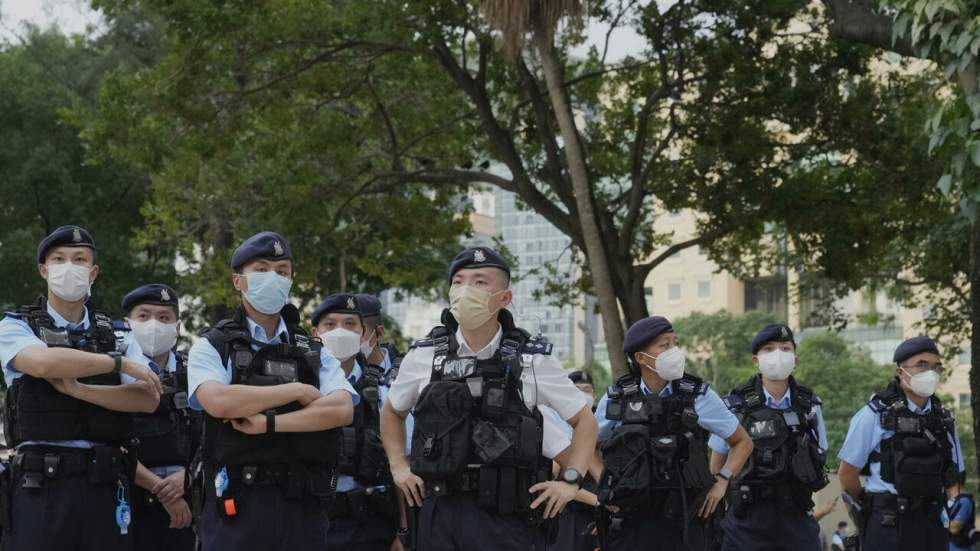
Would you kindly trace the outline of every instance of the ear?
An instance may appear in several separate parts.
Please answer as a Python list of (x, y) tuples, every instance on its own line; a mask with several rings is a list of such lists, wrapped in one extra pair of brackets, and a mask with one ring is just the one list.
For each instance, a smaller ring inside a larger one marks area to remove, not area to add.
[(245, 292), (247, 289), (247, 278), (242, 275), (236, 274), (232, 274), (232, 282), (235, 289), (241, 292)]
[(643, 356), (641, 352), (639, 351), (633, 353), (633, 359), (637, 364), (641, 364)]
[(92, 268), (90, 272), (90, 285), (94, 283), (98, 276), (100, 272), (100, 268), (98, 264), (92, 266)]
[(46, 264), (41, 263), (37, 265), (38, 273), (40, 274), (42, 278), (46, 280), (48, 275), (48, 269)]
[(501, 301), (501, 308), (505, 308), (511, 304), (513, 299), (513, 291), (509, 288), (502, 294)]
[(375, 335), (378, 341), (380, 341), (383, 337), (385, 333), (385, 330), (384, 326), (380, 324), (376, 326), (376, 331)]
[(318, 327), (314, 326), (312, 328), (312, 333), (311, 333), (313, 337), (319, 337), (319, 333), (317, 328)]
[(753, 365), (758, 366), (759, 364), (759, 360), (758, 355), (753, 355), (751, 359), (752, 359), (752, 361)]

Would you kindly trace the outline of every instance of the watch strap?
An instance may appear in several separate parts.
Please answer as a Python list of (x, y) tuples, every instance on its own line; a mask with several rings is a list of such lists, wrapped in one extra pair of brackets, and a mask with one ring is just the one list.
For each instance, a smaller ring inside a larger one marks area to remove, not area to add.
[(266, 434), (272, 434), (276, 432), (276, 414), (275, 410), (266, 410), (265, 414), (267, 425)]

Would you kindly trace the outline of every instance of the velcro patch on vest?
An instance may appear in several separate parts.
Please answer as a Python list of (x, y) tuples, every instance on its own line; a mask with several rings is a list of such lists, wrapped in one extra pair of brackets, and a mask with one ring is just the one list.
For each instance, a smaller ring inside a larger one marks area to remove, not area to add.
[(449, 379), (459, 379), (464, 378), (476, 372), (477, 366), (477, 362), (476, 358), (470, 357), (464, 358), (455, 358), (447, 359), (443, 362), (442, 367), (443, 377)]
[(551, 355), (553, 348), (553, 344), (543, 339), (535, 339), (525, 342), (522, 352), (533, 354)]

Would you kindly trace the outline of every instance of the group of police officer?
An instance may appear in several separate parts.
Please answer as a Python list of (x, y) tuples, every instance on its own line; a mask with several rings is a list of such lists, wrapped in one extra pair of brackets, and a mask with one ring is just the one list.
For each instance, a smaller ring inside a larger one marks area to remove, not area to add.
[[(0, 479), (0, 518), (3, 550), (276, 550), (311, 549), (466, 551), (511, 549), (630, 550), (819, 550), (817, 518), (830, 512), (831, 502), (815, 510), (811, 495), (828, 484), (824, 467), (828, 445), (819, 397), (792, 377), (797, 363), (795, 337), (786, 325), (765, 326), (749, 347), (760, 372), (722, 398), (703, 380), (685, 371), (685, 356), (670, 321), (655, 315), (631, 325), (622, 344), (631, 369), (602, 395), (595, 410), (591, 377), (563, 370), (546, 338), (518, 328), (511, 314), (510, 268), (503, 257), (488, 247), (466, 248), (448, 268), (449, 304), (439, 325), (403, 355), (385, 342), (380, 300), (370, 295), (339, 293), (328, 296), (311, 314), (308, 334), (299, 311), (289, 301), (295, 266), (288, 242), (278, 233), (263, 231), (242, 242), (231, 257), (231, 283), (242, 298), (232, 316), (204, 330), (186, 355), (176, 350), (180, 321), (179, 297), (173, 288), (158, 283), (141, 286), (122, 298), (125, 322), (115, 322), (92, 302), (91, 289), (99, 274), (94, 238), (80, 226), (61, 226), (37, 245), (38, 272), (47, 283), (47, 294), (0, 320), (0, 358), (5, 382), (4, 419), (7, 444), (15, 450)], [(948, 498), (960, 497), (963, 461), (953, 418), (934, 395), (943, 367), (934, 341), (918, 336), (897, 347), (895, 378), (854, 415), (839, 457), (844, 498), (861, 529), (863, 550), (946, 550), (950, 536), (940, 519)], [(955, 521), (953, 540), (965, 545), (973, 535), (972, 522)]]

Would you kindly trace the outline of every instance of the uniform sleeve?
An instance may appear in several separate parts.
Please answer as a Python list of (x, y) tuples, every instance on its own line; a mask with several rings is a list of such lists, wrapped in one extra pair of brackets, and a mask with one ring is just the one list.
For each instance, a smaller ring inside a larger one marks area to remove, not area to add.
[(732, 436), (738, 428), (739, 424), (737, 417), (727, 408), (718, 394), (709, 387), (704, 393), (696, 398), (694, 404), (695, 411), (698, 416), (698, 424), (713, 435), (726, 439)]
[(829, 443), (826, 430), (826, 427), (822, 413), (822, 407), (819, 405), (814, 405), (813, 408), (818, 439), (818, 445), (821, 450), (825, 452), (829, 449)]
[(956, 514), (952, 520), (961, 522), (965, 524), (969, 522), (974, 516), (974, 510), (972, 500), (966, 499), (960, 500), (961, 505)]
[(360, 401), (360, 396), (354, 389), (346, 378), (339, 362), (325, 347), (322, 347), (320, 357), (321, 363), (319, 372), (320, 392), (324, 396), (336, 390), (345, 390), (350, 394), (354, 406), (358, 405)]
[(534, 403), (549, 406), (557, 412), (564, 421), (573, 417), (589, 404), (589, 398), (574, 385), (556, 358), (551, 355), (538, 355), (533, 357), (531, 373), (524, 371), (521, 378), (526, 392), (528, 388), (533, 388)]
[(418, 400), (423, 386), (428, 383), (431, 374), (432, 364), (432, 347), (421, 347), (410, 350), (403, 359), (397, 376), (388, 394), (388, 399), (394, 409), (403, 412), (407, 412), (414, 408)]
[(196, 390), (203, 383), (212, 381), (225, 385), (231, 384), (231, 372), (222, 364), (220, 355), (206, 338), (199, 338), (189, 351), (187, 365), (188, 388), (190, 396), (189, 402), (192, 408), (199, 411), (204, 411), (196, 396)]
[(604, 394), (598, 404), (594, 414), (598, 424), (598, 441), (602, 441), (608, 438), (618, 422), (609, 420), (606, 417), (607, 408), (609, 399), (608, 394)]
[(959, 472), (965, 472), (966, 468), (959, 436), (954, 422), (954, 433), (950, 436), (953, 445), (951, 450), (952, 458), (958, 466)]
[(537, 406), (542, 415), (543, 423), (543, 444), (542, 453), (546, 458), (553, 459), (559, 454), (571, 445), (572, 427), (561, 418), (556, 411), (549, 407), (545, 406)]
[[(27, 323), (21, 320), (8, 317), (0, 321), (0, 364), (3, 368), (6, 377), (8, 372), (12, 373), (16, 372), (12, 364), (16, 355), (28, 346), (39, 346), (46, 347), (45, 343), (34, 334)], [(12, 381), (8, 380), (8, 384)]]
[[(150, 359), (145, 356), (138, 342), (134, 337), (132, 332), (127, 331), (121, 339), (126, 351), (124, 356), (128, 359), (147, 366), (150, 364)], [(121, 377), (121, 384), (129, 384), (135, 382), (135, 378), (122, 372)]]
[(863, 468), (868, 462), (869, 456), (878, 443), (875, 439), (877, 420), (878, 415), (866, 404), (852, 417), (845, 440), (838, 454), (838, 458), (857, 468)]
[(708, 441), (708, 445), (710, 449), (717, 453), (721, 455), (726, 455), (730, 452), (730, 447), (726, 441), (719, 436), (715, 434), (711, 434)]

